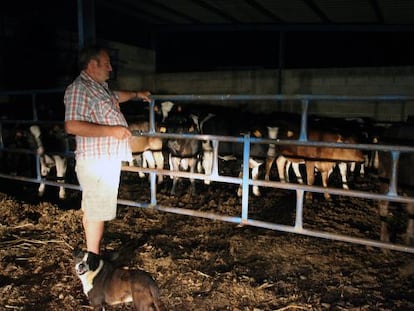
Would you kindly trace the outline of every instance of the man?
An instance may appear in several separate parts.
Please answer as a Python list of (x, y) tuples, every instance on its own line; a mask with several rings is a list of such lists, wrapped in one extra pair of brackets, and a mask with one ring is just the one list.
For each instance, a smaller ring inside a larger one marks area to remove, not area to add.
[(81, 52), (80, 59), (81, 74), (66, 89), (64, 98), (65, 108), (65, 128), (67, 133), (76, 135), (76, 172), (82, 191), (83, 226), (85, 234), (87, 250), (96, 254), (100, 254), (105, 222), (114, 219), (116, 215), (117, 201), (121, 167), (121, 161), (131, 161), (131, 150), (129, 144), (130, 132), (125, 118), (121, 112), (119, 104), (134, 99), (140, 99), (144, 101), (149, 101), (150, 92), (112, 91), (108, 88), (107, 80), (109, 79), (112, 68), (108, 52), (103, 48), (94, 46), (86, 48)]

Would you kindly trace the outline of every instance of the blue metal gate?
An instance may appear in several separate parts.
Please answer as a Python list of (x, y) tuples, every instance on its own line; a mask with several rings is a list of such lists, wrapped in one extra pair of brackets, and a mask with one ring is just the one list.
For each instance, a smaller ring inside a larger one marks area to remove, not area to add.
[[(328, 192), (332, 194), (375, 200), (384, 200), (405, 203), (414, 202), (414, 198), (399, 195), (397, 191), (397, 168), (399, 155), (403, 152), (414, 152), (414, 147), (366, 144), (353, 144), (316, 142), (307, 140), (307, 121), (309, 105), (315, 102), (340, 101), (352, 104), (363, 102), (369, 104), (380, 102), (404, 102), (408, 104), (414, 104), (414, 97), (406, 96), (339, 96), (317, 95), (186, 95), (164, 96), (154, 95), (149, 105), (149, 111), (150, 129), (148, 133), (140, 133), (140, 135), (167, 138), (188, 138), (213, 141), (214, 152), (217, 156), (217, 143), (223, 141), (243, 144), (243, 177), (239, 178), (219, 175), (217, 160), (213, 165), (213, 171), (211, 175), (183, 172), (123, 166), (123, 171), (142, 172), (149, 173), (151, 193), (149, 202), (141, 202), (119, 199), (118, 203), (124, 205), (145, 208), (149, 208), (161, 211), (234, 223), (328, 239), (407, 252), (414, 253), (414, 247), (384, 242), (323, 231), (311, 230), (303, 228), (303, 207), (305, 191), (320, 193)], [(321, 146), (326, 147), (359, 149), (364, 150), (377, 150), (391, 152), (393, 161), (392, 172), (388, 193), (382, 194), (353, 190), (347, 190), (268, 181), (254, 181), (249, 178), (249, 152), (251, 143), (283, 145)], [(179, 134), (168, 134), (155, 132), (154, 109), (155, 101), (163, 101), (166, 100), (185, 102), (220, 101), (232, 102), (243, 101), (267, 101), (272, 102), (299, 101), (302, 107), (300, 136), (297, 141), (254, 138), (247, 135), (236, 137), (205, 135)], [(212, 181), (242, 185), (241, 215), (237, 217), (182, 208), (159, 205), (157, 200), (156, 174), (170, 175), (203, 180), (208, 179)], [(296, 213), (295, 224), (291, 226), (256, 220), (249, 217), (249, 188), (252, 185), (292, 190), (296, 191)], [(28, 150), (12, 150), (4, 146), (2, 138), (2, 125), (8, 123), (31, 123), (63, 122), (62, 120), (48, 121), (38, 120), (36, 94), (43, 93), (63, 92), (63, 90), (37, 90), (24, 92), (0, 92), (0, 97), (23, 95), (32, 95), (33, 116), (32, 120), (0, 120), (0, 151), (30, 153), (34, 153)], [(43, 182), (48, 185), (61, 186), (61, 183), (46, 180), (42, 180), (38, 166), (36, 178), (13, 176), (0, 172), (0, 177), (37, 183)], [(79, 185), (69, 184), (63, 184), (66, 188), (80, 190)], [(67, 150), (66, 156), (70, 157), (74, 156), (72, 151)]]

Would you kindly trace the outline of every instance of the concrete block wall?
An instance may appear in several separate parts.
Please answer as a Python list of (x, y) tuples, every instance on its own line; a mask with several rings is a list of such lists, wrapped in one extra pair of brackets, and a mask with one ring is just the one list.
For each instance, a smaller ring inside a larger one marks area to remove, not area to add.
[[(360, 96), (395, 95), (413, 95), (414, 67), (384, 67), (382, 68), (361, 68), (331, 69), (287, 70), (283, 81), (284, 93), (289, 94), (320, 94), (337, 95)], [(414, 114), (414, 102), (408, 102), (324, 102), (312, 105), (308, 112), (324, 115), (357, 117), (359, 116), (370, 117), (383, 121), (397, 121), (406, 120), (407, 116)]]
[[(181, 94), (194, 95), (233, 94), (277, 94), (278, 82), (278, 75), (277, 71), (269, 70), (263, 70), (259, 71), (225, 71), (203, 72), (195, 72), (156, 74), (154, 76), (154, 93), (159, 94)], [(234, 105), (251, 106), (251, 109), (262, 111), (269, 103), (237, 102), (227, 102), (221, 101), (210, 104), (219, 105)]]
[(150, 50), (115, 42), (107, 42), (107, 47), (118, 51), (118, 57), (117, 64), (115, 64), (117, 71), (117, 81), (111, 82), (111, 86), (115, 89), (131, 90), (152, 89), (154, 88), (154, 78), (153, 74), (155, 71), (155, 51)]
[(155, 85), (157, 93), (162, 94), (205, 94), (209, 95), (214, 94), (266, 94), (271, 93), (273, 94), (277, 92), (277, 72), (273, 71), (215, 71), (213, 72), (192, 72), (176, 73), (158, 74), (154, 75)]
[[(414, 67), (349, 68), (303, 69), (267, 70), (215, 71), (209, 72), (155, 73), (155, 55), (154, 51), (109, 41), (109, 47), (119, 50), (118, 79), (112, 86), (119, 89), (129, 89), (134, 90), (147, 89), (158, 95), (177, 94), (195, 95), (206, 94), (278, 94), (281, 86), (281, 94), (296, 94), (363, 96), (394, 95), (414, 95)], [(371, 117), (381, 121), (401, 121), (414, 114), (414, 102), (364, 102), (324, 101), (324, 102), (310, 102), (309, 114), (345, 117)], [(280, 111), (301, 112), (301, 104), (296, 101), (270, 102), (253, 102), (217, 102), (211, 104), (226, 105), (238, 105), (243, 109), (262, 112)]]
[[(343, 95), (347, 96), (414, 95), (414, 67), (388, 67), (384, 68), (343, 68), (282, 70), (282, 94)], [(279, 72), (276, 70), (254, 70), (256, 71), (214, 72), (196, 72), (157, 74), (153, 74), (154, 84), (154, 93), (159, 94), (278, 94)], [(310, 103), (309, 114), (351, 117), (371, 117), (381, 121), (397, 121), (406, 120), (407, 116), (414, 115), (414, 102), (389, 102), (385, 103), (371, 102), (326, 102)], [(279, 111), (300, 112), (300, 103), (287, 101), (282, 103), (236, 103), (248, 109), (260, 111)], [(230, 103), (220, 103), (226, 105)]]

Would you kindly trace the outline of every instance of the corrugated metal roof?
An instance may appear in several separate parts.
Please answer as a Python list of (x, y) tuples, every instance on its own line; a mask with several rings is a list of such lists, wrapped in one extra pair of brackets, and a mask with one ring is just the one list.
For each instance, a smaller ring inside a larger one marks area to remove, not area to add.
[[(414, 65), (414, 0), (115, 0), (59, 0), (45, 0), (39, 1), (15, 0), (5, 2), (0, 13), (0, 36), (5, 47), (12, 45), (41, 47), (49, 44), (54, 29), (67, 29), (71, 32), (78, 32), (78, 38), (84, 37), (84, 42), (97, 39), (110, 40), (152, 49), (156, 52), (157, 71), (208, 70), (212, 68), (293, 68), (355, 66), (397, 66)], [(78, 3), (86, 5), (86, 10), (79, 14)], [(82, 27), (78, 27), (79, 15), (84, 17)]]
[(127, 18), (133, 18), (136, 24), (151, 26), (162, 26), (166, 27), (200, 25), (208, 26), (249, 25), (314, 25), (327, 26), (357, 24), (362, 26), (375, 25), (379, 26), (394, 25), (414, 25), (414, 1), (404, 0), (167, 0), (121, 0), (115, 1), (103, 0), (96, 3), (97, 8), (103, 11), (107, 10), (120, 12)]

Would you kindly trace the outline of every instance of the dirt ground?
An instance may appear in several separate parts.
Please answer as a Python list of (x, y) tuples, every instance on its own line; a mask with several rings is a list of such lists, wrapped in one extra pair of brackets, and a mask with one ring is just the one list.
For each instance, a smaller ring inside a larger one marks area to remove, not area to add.
[[(414, 310), (414, 254), (395, 251), (385, 253), (380, 249), (257, 228), (133, 207), (119, 206), (119, 216), (107, 226), (104, 239), (107, 251), (120, 251), (122, 263), (130, 268), (140, 268), (150, 272), (159, 285), (162, 299), (169, 310), (237, 310)], [(37, 199), (35, 184), (0, 179), (0, 310), (91, 310), (74, 271), (73, 250), (78, 247), (85, 248), (79, 210), (80, 199), (79, 192), (69, 189), (67, 200), (58, 202), (56, 187), (48, 187), (46, 197)], [(304, 207), (304, 227), (361, 237), (379, 239), (379, 218), (373, 201), (338, 196), (328, 203), (320, 196), (316, 196), (313, 202)], [(197, 183), (198, 195), (190, 196), (186, 191), (186, 182), (181, 182), (177, 197), (168, 194), (168, 180), (157, 195), (158, 204), (214, 212), (225, 215), (240, 215), (242, 201), (235, 194), (236, 186), (215, 184), (208, 187)], [(294, 221), (295, 195), (291, 191), (267, 188), (258, 199), (250, 198), (250, 218), (291, 225)], [(149, 196), (148, 182), (129, 172), (123, 172), (119, 198), (134, 200), (147, 200)], [(394, 206), (393, 213), (400, 221), (393, 223), (397, 243), (402, 239), (403, 226), (406, 216), (401, 208)], [(369, 190), (374, 187), (372, 181), (366, 180), (355, 186)], [(107, 310), (132, 310), (132, 305), (120, 305)]]

